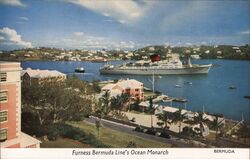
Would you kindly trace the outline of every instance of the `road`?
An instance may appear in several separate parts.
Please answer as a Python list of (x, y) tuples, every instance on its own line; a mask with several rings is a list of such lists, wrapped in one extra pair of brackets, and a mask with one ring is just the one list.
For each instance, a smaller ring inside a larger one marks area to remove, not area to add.
[[(102, 125), (107, 128), (108, 128), (122, 132), (124, 132), (130, 134), (146, 139), (151, 140), (168, 144), (175, 145), (174, 147), (186, 148), (189, 147), (194, 147), (194, 145), (188, 144), (184, 139), (180, 139), (180, 138), (173, 137), (170, 139), (160, 137), (152, 135), (147, 134), (145, 133), (134, 131), (133, 131), (135, 127), (130, 126), (121, 124), (119, 123), (114, 122), (103, 119), (102, 120)], [(94, 124), (97, 118), (92, 116), (89, 116), (91, 117), (85, 119), (84, 121)]]

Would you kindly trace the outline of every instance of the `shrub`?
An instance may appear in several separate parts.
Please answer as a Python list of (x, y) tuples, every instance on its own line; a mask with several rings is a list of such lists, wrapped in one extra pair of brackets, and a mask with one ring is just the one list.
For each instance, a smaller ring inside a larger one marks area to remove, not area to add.
[(137, 146), (135, 142), (134, 141), (130, 141), (126, 147), (127, 148), (137, 148)]
[(82, 130), (66, 124), (60, 123), (62, 124), (55, 124), (51, 126), (48, 127), (47, 135), (49, 140), (56, 140), (58, 136), (64, 137), (65, 138), (69, 138), (75, 140), (77, 140), (83, 143), (92, 145), (94, 147), (100, 148), (111, 147), (107, 145), (106, 145), (100, 141), (96, 139), (96, 137), (92, 134), (90, 133), (88, 134)]

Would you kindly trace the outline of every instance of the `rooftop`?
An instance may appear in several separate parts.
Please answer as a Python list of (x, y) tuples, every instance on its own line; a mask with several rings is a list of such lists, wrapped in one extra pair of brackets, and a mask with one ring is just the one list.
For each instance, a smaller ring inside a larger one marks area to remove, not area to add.
[(66, 79), (66, 74), (60, 72), (55, 70), (38, 70), (40, 69), (33, 70), (29, 68), (26, 70), (22, 70), (21, 72), (21, 76), (22, 76), (26, 73), (28, 73), (29, 76), (33, 78), (40, 78), (55, 77), (65, 77)]

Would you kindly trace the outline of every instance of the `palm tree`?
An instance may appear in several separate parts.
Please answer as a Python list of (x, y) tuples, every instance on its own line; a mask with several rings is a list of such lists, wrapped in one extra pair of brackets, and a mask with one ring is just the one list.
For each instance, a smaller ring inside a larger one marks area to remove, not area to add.
[(122, 93), (121, 95), (117, 95), (116, 97), (112, 97), (110, 100), (111, 109), (115, 111), (118, 110), (119, 115), (121, 111), (126, 103), (129, 101), (130, 95), (125, 93), (126, 94)]
[(162, 121), (163, 121), (164, 125), (165, 125), (163, 129), (165, 133), (165, 129), (168, 128), (168, 124), (171, 124), (170, 120), (171, 120), (167, 112), (164, 111), (163, 113), (159, 114), (157, 114), (157, 118)]
[(112, 110), (115, 111), (121, 108), (118, 108), (121, 106), (119, 98), (119, 95), (115, 96), (117, 97), (113, 97), (110, 99), (111, 107)]
[(126, 104), (129, 104), (130, 100), (130, 96), (131, 98), (130, 94), (126, 93), (122, 93), (120, 97), (121, 103), (121, 109), (123, 109)]
[(107, 91), (106, 91), (99, 100), (102, 104), (101, 107), (102, 105), (102, 111), (103, 111), (105, 115), (109, 115), (108, 114), (110, 111), (110, 93)]
[(209, 121), (205, 118), (204, 117), (204, 113), (202, 112), (198, 112), (198, 116), (195, 116), (194, 119), (194, 123), (199, 124), (200, 130), (200, 135), (202, 136), (203, 131), (205, 131), (205, 129), (203, 123), (208, 122)]
[(182, 114), (182, 110), (179, 106), (179, 109), (175, 112), (173, 114), (173, 118), (172, 123), (179, 123), (179, 135), (181, 131), (181, 123), (186, 119), (186, 115), (185, 117), (186, 113)]
[(149, 102), (149, 112), (151, 115), (151, 129), (153, 126), (153, 112), (154, 114), (153, 102), (152, 97), (150, 97)]
[(219, 121), (219, 117), (217, 115), (213, 121), (212, 120), (211, 127), (215, 129), (216, 133), (216, 142), (218, 138), (218, 132), (219, 130), (222, 126), (222, 121)]
[(101, 119), (100, 118), (95, 120), (97, 121), (95, 123), (98, 135), (98, 139), (100, 137), (99, 133), (100, 134), (101, 123)]

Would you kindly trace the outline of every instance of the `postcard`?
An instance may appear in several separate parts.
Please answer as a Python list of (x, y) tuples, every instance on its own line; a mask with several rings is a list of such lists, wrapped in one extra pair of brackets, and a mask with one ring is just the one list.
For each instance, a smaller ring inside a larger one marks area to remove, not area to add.
[(250, 136), (250, 6), (250, 0), (191, 0), (185, 1), (177, 0), (45, 0), (0, 0), (0, 135), (1, 155), (3, 159), (40, 159), (47, 158), (66, 159), (149, 158), (158, 158), (209, 159), (214, 158), (231, 159), (245, 159), (249, 158)]

